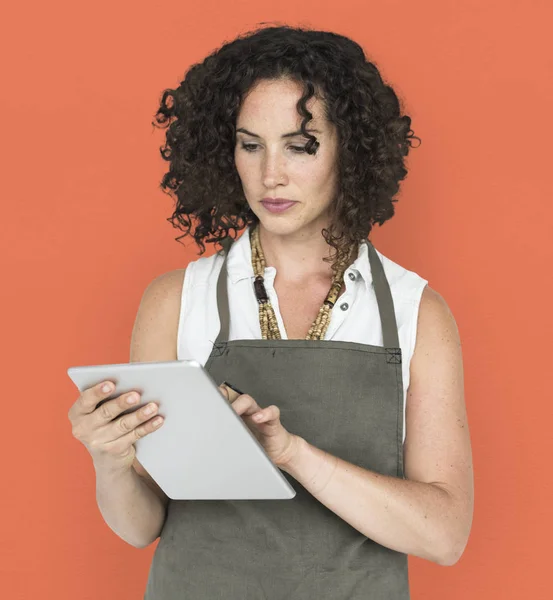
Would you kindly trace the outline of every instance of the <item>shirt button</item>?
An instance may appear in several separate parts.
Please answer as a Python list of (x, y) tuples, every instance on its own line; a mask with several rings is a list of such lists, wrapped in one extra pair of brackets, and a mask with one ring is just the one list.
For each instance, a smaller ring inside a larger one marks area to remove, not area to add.
[(356, 279), (356, 277), (354, 273), (350, 272), (348, 275), (350, 279), (351, 281), (352, 279), (352, 281)]
[(349, 304), (348, 303), (344, 303), (340, 305), (341, 310), (345, 311), (349, 308)]

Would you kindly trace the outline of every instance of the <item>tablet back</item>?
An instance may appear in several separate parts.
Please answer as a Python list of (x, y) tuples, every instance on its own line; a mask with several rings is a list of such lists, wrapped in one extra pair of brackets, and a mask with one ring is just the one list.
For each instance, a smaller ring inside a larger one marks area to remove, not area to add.
[[(135, 442), (136, 457), (170, 499), (226, 499), (231, 500), (250, 499), (291, 499), (297, 493), (282, 473), (272, 462), (261, 445), (242, 419), (234, 410), (202, 365), (193, 359), (176, 361), (132, 363), (70, 367), (67, 372), (80, 391), (106, 380), (112, 380), (116, 385), (115, 391), (107, 400), (133, 390), (142, 394), (138, 409), (152, 400), (159, 404), (158, 413), (166, 419), (160, 428)], [(133, 407), (124, 413), (135, 411), (138, 407)]]

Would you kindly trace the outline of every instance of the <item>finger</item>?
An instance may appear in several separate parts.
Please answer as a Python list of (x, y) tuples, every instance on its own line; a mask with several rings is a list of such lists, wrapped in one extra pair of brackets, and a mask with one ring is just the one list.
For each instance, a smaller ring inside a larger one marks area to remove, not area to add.
[(102, 444), (104, 452), (112, 453), (116, 455), (123, 455), (136, 441), (157, 430), (163, 425), (164, 421), (163, 417), (154, 414), (154, 417), (150, 418), (125, 434)]
[(232, 402), (232, 408), (236, 411), (238, 415), (245, 416), (251, 416), (262, 409), (257, 403), (254, 398), (246, 394), (241, 394), (237, 399)]
[(141, 432), (144, 430), (144, 425), (149, 422), (155, 429), (154, 422), (158, 414), (159, 405), (155, 402), (151, 402), (139, 409), (127, 414), (123, 415), (109, 423), (101, 434), (107, 443), (125, 436), (134, 431), (135, 440), (142, 436)]
[[(119, 416), (123, 411), (131, 409), (138, 406), (140, 403), (140, 394), (135, 391), (131, 391), (120, 395), (112, 399), (104, 402), (99, 406), (96, 409), (92, 415), (94, 426), (97, 427), (108, 424)], [(133, 411), (132, 415), (137, 411)]]
[[(100, 383), (84, 390), (69, 411), (70, 417), (93, 413), (97, 406), (98, 403), (109, 398), (113, 393), (115, 389), (115, 383), (108, 381), (104, 381)], [(108, 384), (112, 387), (109, 390), (105, 391), (101, 388), (106, 384)]]
[(228, 402), (229, 398), (229, 391), (227, 387), (223, 384), (220, 384), (218, 387)]
[(280, 425), (280, 409), (276, 406), (272, 405), (261, 410), (253, 415), (252, 419), (253, 418), (255, 422), (270, 426)]
[(234, 390), (223, 383), (218, 386), (227, 400), (228, 401), (232, 403), (235, 400), (240, 396), (240, 394)]

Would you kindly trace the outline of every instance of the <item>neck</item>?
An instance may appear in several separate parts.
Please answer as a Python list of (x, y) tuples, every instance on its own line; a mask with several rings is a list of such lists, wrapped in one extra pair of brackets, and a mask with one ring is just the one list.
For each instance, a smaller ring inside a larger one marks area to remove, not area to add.
[(320, 229), (311, 233), (302, 231), (289, 235), (277, 235), (267, 230), (259, 223), (259, 236), (267, 267), (272, 265), (276, 270), (280, 281), (304, 283), (309, 280), (332, 279), (331, 263), (324, 262), (323, 258), (330, 257), (333, 249), (326, 241), (322, 235)]

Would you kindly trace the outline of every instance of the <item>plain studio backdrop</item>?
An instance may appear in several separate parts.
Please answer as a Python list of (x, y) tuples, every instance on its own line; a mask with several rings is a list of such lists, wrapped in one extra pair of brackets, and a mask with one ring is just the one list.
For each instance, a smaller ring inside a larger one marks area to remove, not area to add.
[(142, 293), (153, 277), (197, 259), (195, 244), (174, 241), (180, 233), (167, 222), (174, 202), (157, 187), (167, 164), (158, 156), (165, 134), (151, 125), (161, 90), (178, 85), (188, 67), (231, 38), (266, 21), (337, 31), (359, 42), (403, 100), (415, 133), (423, 141), (408, 157), (409, 174), (401, 185), (395, 217), (371, 234), (374, 245), (395, 262), (424, 276), (449, 304), (459, 327), (463, 350), (466, 401), (472, 442), (475, 480), (475, 510), (471, 536), (463, 557), (451, 568), (410, 556), (409, 567), (412, 600), (549, 599), (553, 493), (550, 474), (552, 401), (548, 377), (551, 371), (553, 231), (552, 222), (553, 52), (550, 34), (553, 6), (549, 0), (453, 0), (304, 2), (172, 2), (37, 2), (5, 5), (0, 19), (1, 103), (1, 337), (2, 367), (0, 596), (12, 600), (47, 598), (82, 600), (142, 598), (155, 544), (139, 551), (121, 540), (105, 524), (96, 505), (94, 468), (87, 450), (72, 437), (67, 411), (78, 395), (65, 370), (72, 365), (128, 362), (131, 330)]

